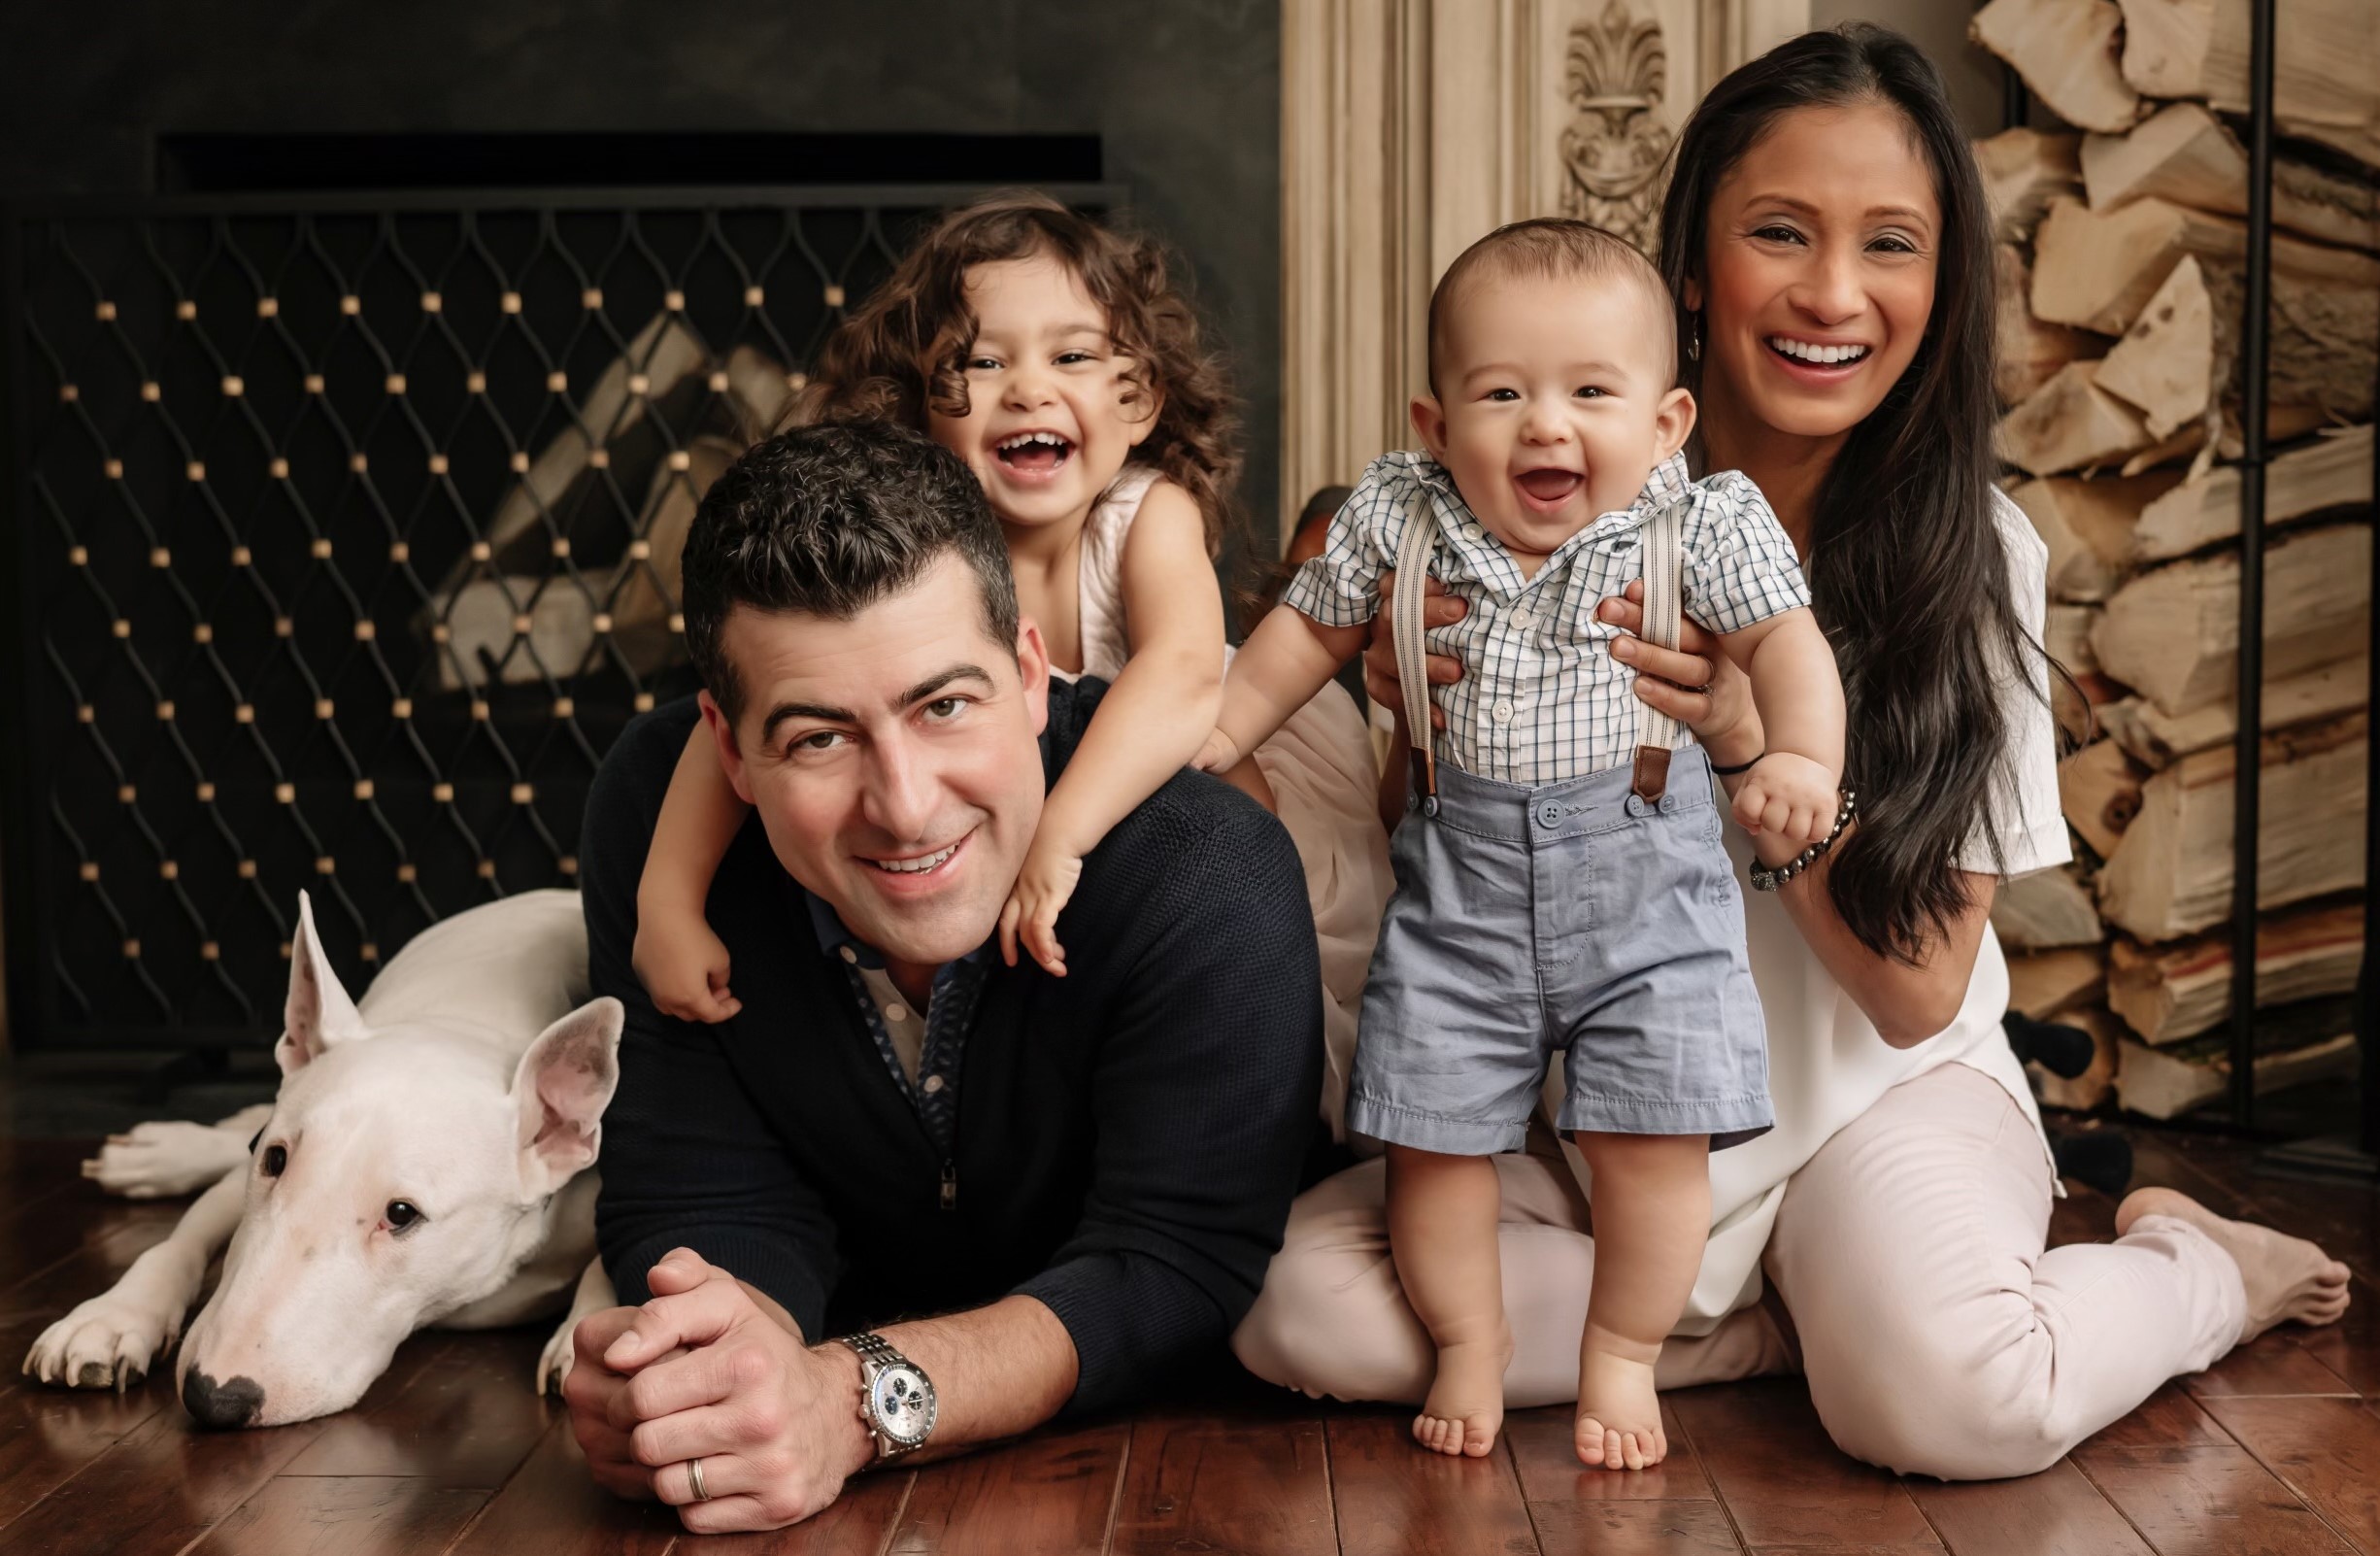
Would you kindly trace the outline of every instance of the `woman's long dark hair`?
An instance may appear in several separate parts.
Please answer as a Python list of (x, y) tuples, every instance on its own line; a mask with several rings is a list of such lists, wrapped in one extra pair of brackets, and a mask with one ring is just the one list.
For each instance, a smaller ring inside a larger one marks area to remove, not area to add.
[[(1968, 145), (1934, 67), (1909, 40), (1884, 27), (1857, 22), (1794, 38), (1726, 76), (1701, 103), (1683, 132), (1662, 213), (1659, 264), (1680, 309), (1681, 339), (1695, 322), (1683, 311), (1687, 281), (1703, 281), (1712, 196), (1740, 159), (1791, 110), (1881, 101), (1900, 113), (1928, 162), (1942, 216), (1933, 311), (1914, 358), (1875, 410), (1849, 433), (1818, 493), (1805, 564), (1816, 615), (1834, 650), (1848, 697), (1847, 784), (1859, 793), (1860, 824), (1836, 850), (1827, 886), (1850, 932), (1876, 954), (1914, 964), (1967, 904), (1952, 862), (1981, 828), (1995, 864), (2001, 856), (1989, 803), (2012, 780), (2014, 727), (2003, 706), (2000, 679), (2014, 666), (2028, 672), (2044, 651), (2027, 635), (2012, 603), (2009, 565), (1994, 505), (1993, 278), (1991, 222)], [(1686, 363), (1688, 388), (1699, 391), (1699, 363)]]

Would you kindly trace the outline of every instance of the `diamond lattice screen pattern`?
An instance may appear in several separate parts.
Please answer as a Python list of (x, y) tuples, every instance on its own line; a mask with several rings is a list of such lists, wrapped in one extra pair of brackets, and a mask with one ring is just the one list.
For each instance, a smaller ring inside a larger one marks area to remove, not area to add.
[[(429, 922), (508, 892), (574, 884), (586, 792), (606, 748), (635, 713), (688, 689), (677, 613), (677, 556), (701, 489), (781, 413), (827, 330), (888, 273), (922, 220), (973, 190), (839, 191), (692, 203), (662, 199), (312, 208), (278, 202), (30, 218), (19, 224), (13, 525), (24, 603), (15, 648), (27, 726), (12, 757), (11, 932), (35, 941), (10, 992), (19, 1032), (45, 1044), (251, 1042), (278, 1025), (298, 891), (309, 890), (332, 960), (360, 980)], [(1095, 209), (1108, 190), (1061, 191)]]

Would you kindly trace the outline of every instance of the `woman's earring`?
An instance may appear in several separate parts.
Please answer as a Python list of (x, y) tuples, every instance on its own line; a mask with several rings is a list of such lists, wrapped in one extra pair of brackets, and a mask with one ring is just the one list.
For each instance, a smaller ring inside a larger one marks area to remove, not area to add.
[(1690, 361), (1699, 361), (1701, 347), (1700, 316), (1699, 312), (1690, 315), (1690, 330), (1687, 353)]

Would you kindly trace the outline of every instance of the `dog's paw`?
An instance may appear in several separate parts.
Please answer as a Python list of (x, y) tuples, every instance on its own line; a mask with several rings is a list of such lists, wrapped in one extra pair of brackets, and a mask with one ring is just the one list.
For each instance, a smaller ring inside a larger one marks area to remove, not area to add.
[(560, 1399), (564, 1382), (573, 1365), (575, 1357), (574, 1334), (578, 1316), (574, 1313), (561, 1324), (546, 1344), (537, 1364), (536, 1382), (541, 1394)]
[(126, 1390), (141, 1384), (154, 1360), (170, 1348), (177, 1335), (179, 1314), (160, 1312), (153, 1306), (113, 1292), (86, 1301), (43, 1332), (30, 1348), (21, 1370), (45, 1383), (74, 1388)]
[(127, 1133), (109, 1136), (98, 1157), (82, 1163), (82, 1175), (98, 1183), (105, 1191), (137, 1200), (184, 1196), (205, 1188), (240, 1167), (246, 1159), (245, 1141), (224, 1131), (187, 1121), (143, 1122)]

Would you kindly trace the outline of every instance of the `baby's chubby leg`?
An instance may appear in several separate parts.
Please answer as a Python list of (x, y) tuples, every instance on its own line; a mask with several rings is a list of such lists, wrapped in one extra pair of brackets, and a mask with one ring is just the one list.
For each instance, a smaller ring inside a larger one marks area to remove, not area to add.
[(1498, 1247), (1499, 1184), (1492, 1162), (1485, 1156), (1454, 1156), (1392, 1145), (1388, 1147), (1387, 1216), (1392, 1257), (1404, 1293), (1437, 1347), (1434, 1379), (1413, 1428), (1417, 1442), (1439, 1453), (1479, 1457), (1491, 1452), (1502, 1421), (1504, 1375), (1514, 1348), (1502, 1300)]
[(1634, 1135), (1580, 1132), (1573, 1137), (1592, 1171), (1591, 1203), (1596, 1247), (1594, 1272), (1582, 1346), (1575, 1434), (1578, 1456), (1589, 1467), (1634, 1470), (1659, 1464), (1668, 1452), (1653, 1377), (1663, 1341), (1684, 1309), (1699, 1268), (1711, 1220), (1707, 1135)]

